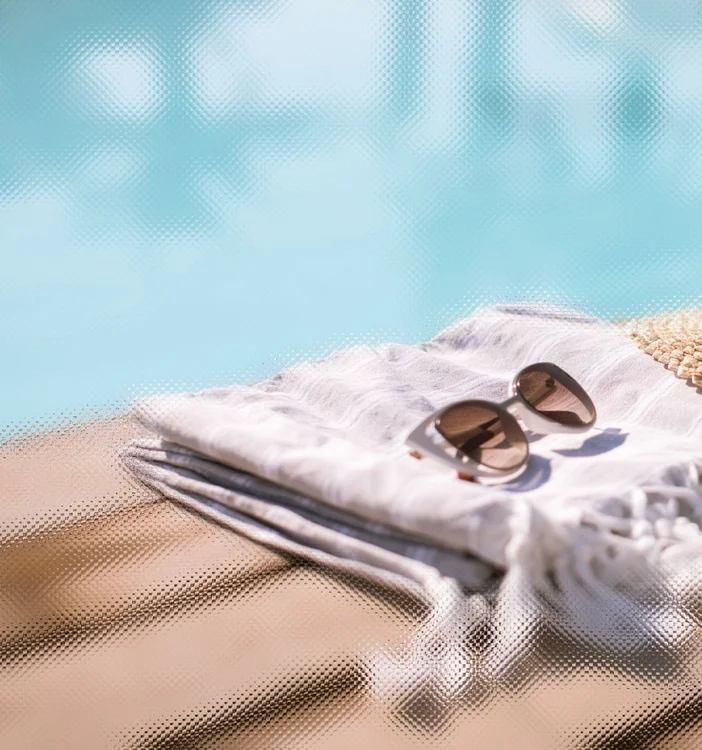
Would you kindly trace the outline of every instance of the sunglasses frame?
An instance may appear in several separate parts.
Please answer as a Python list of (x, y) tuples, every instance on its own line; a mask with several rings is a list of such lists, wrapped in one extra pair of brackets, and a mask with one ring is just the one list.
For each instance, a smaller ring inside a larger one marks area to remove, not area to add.
[[(587, 432), (595, 425), (597, 418), (595, 406), (585, 390), (569, 375), (554, 363), (540, 362), (523, 367), (512, 379), (509, 388), (510, 395), (504, 402), (494, 402), (477, 399), (469, 399), (449, 404), (432, 413), (409, 434), (405, 441), (418, 457), (430, 456), (466, 478), (481, 480), (485, 483), (507, 481), (517, 477), (525, 470), (530, 454), (528, 440), (524, 427), (532, 432), (542, 434), (566, 433), (575, 434)], [(436, 426), (443, 414), (449, 409), (462, 404), (470, 404), (490, 409), (507, 422), (511, 421), (523, 435), (527, 448), (525, 458), (514, 468), (503, 470), (490, 467), (478, 462), (463, 454), (441, 435)], [(592, 422), (582, 425), (567, 425), (545, 417), (523, 397), (519, 390), (519, 381), (525, 371), (539, 369), (553, 376), (569, 389), (593, 414)], [(452, 456), (446, 451), (451, 451), (457, 455)]]

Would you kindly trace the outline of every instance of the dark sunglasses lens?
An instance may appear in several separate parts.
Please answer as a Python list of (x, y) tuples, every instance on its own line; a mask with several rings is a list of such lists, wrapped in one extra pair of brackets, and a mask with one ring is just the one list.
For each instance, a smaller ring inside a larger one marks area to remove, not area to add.
[(580, 427), (592, 425), (596, 417), (594, 408), (589, 398), (567, 374), (557, 368), (542, 369), (537, 366), (524, 369), (518, 378), (517, 389), (526, 402), (543, 416), (563, 425)]
[(436, 429), (449, 443), (471, 459), (485, 466), (498, 470), (509, 470), (518, 468), (528, 457), (528, 446), (526, 437), (516, 421), (509, 415), (482, 405), (467, 402), (449, 407), (441, 416), (436, 424)]

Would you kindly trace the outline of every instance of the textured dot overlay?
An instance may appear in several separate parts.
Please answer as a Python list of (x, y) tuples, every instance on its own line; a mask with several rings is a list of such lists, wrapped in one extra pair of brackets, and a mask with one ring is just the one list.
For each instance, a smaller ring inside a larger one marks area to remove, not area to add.
[[(699, 748), (702, 744), (702, 641), (695, 635), (674, 650), (660, 642), (645, 650), (592, 650), (553, 618), (511, 623), (505, 640), (494, 590), (472, 596), (470, 625), (446, 632), (415, 599), (255, 544), (144, 489), (119, 463), (118, 449), (141, 430), (125, 412), (135, 397), (259, 380), (295, 363), (361, 344), (418, 342), (483, 305), (533, 300), (627, 322), (639, 347), (693, 388), (700, 386), (702, 275), (702, 12), (693, 0), (123, 0), (0, 0), (0, 748), (427, 748)], [(679, 608), (690, 623), (700, 624), (699, 570), (680, 571)]]

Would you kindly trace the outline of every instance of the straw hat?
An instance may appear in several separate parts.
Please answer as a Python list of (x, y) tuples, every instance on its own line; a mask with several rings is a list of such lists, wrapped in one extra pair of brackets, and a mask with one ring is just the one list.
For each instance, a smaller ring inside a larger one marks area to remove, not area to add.
[(628, 321), (623, 324), (628, 334), (637, 344), (639, 348), (672, 371), (679, 377), (688, 381), (694, 386), (702, 387), (702, 309), (681, 311)]

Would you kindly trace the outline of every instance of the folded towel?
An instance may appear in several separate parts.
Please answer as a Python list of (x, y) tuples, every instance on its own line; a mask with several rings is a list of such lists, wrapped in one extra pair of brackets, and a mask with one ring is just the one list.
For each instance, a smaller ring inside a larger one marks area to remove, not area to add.
[[(493, 571), (508, 571), (507, 587), (533, 591), (540, 602), (550, 602), (588, 630), (615, 641), (623, 631), (644, 627), (670, 631), (670, 622), (659, 622), (662, 598), (639, 597), (637, 613), (632, 619), (631, 592), (644, 586), (642, 573), (653, 572), (658, 590), (674, 575), (665, 562), (702, 551), (702, 401), (695, 389), (673, 378), (640, 352), (616, 325), (569, 311), (523, 304), (482, 309), (422, 345), (361, 346), (338, 352), (321, 361), (301, 364), (257, 384), (150, 398), (134, 405), (137, 416), (159, 437), (137, 440), (123, 454), (131, 469), (167, 496), (198, 509), (265, 543), (375, 576), (395, 586), (408, 579), (426, 590), (442, 590), (448, 578), (474, 590), (489, 583)], [(505, 399), (509, 380), (521, 366), (551, 360), (575, 377), (588, 391), (598, 410), (598, 427), (588, 434), (533, 436), (529, 469), (516, 481), (500, 487), (466, 483), (431, 460), (418, 461), (408, 455), (403, 439), (428, 413), (462, 398)]]
[[(404, 534), (383, 524), (366, 520), (255, 476), (205, 459), (177, 445), (162, 441), (156, 444), (142, 441), (132, 444), (130, 455), (138, 460), (134, 465), (135, 471), (143, 475), (146, 482), (158, 487), (166, 494), (210, 515), (217, 514), (232, 526), (237, 520), (244, 523), (243, 531), (247, 531), (252, 520), (259, 521), (258, 530), (279, 529), (278, 547), (284, 538), (298, 540), (313, 550), (322, 550), (402, 575), (420, 582), (435, 571), (455, 579), (469, 590), (482, 589), (494, 575), (494, 569), (486, 563), (470, 556), (426, 542), (420, 535)], [(420, 561), (425, 564), (417, 567), (410, 560)], [(328, 561), (327, 557), (316, 558), (323, 563)]]

